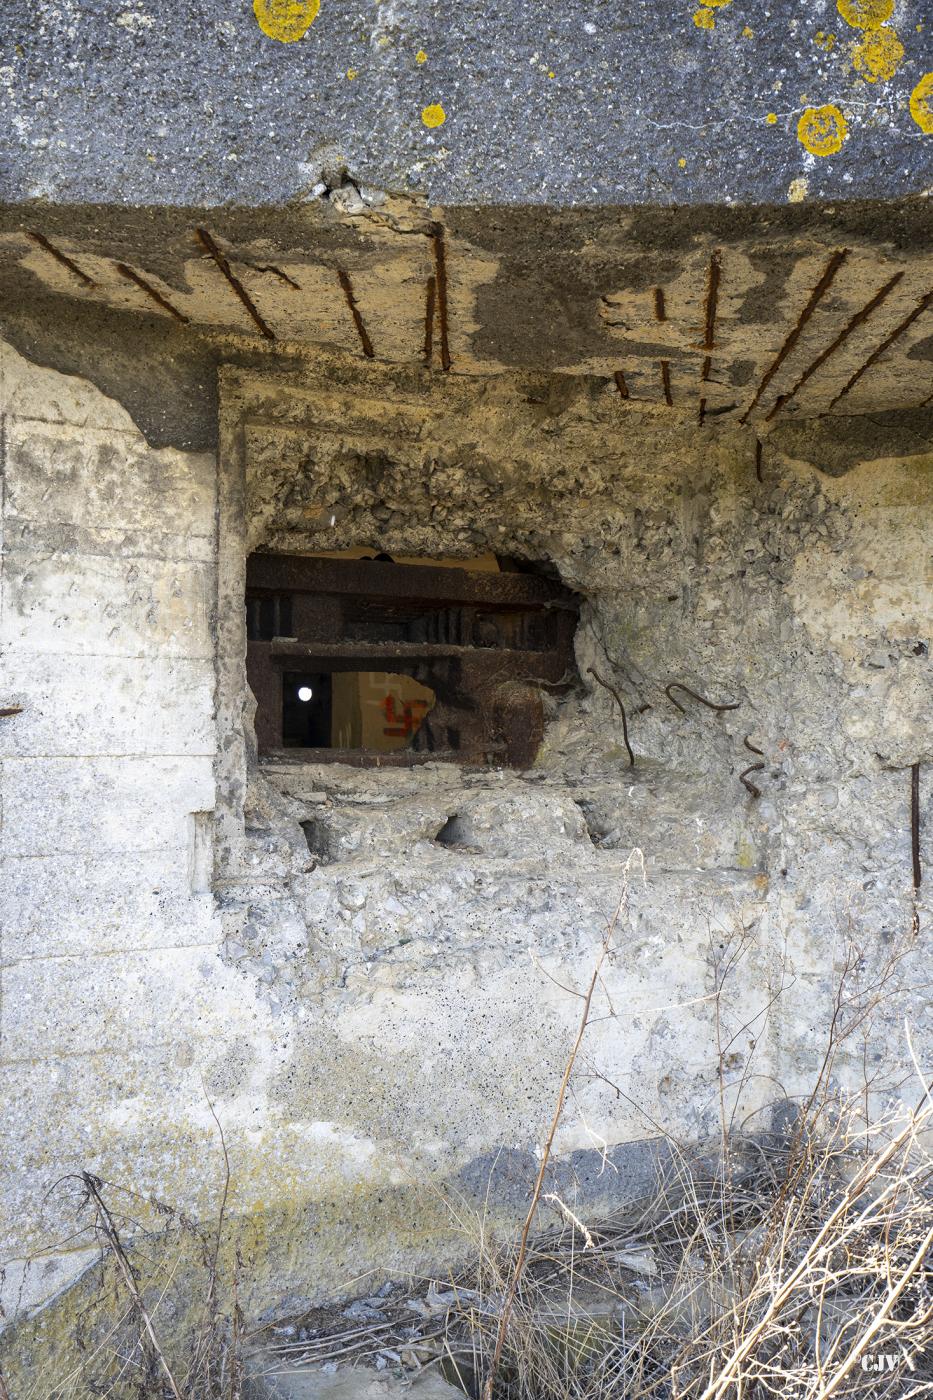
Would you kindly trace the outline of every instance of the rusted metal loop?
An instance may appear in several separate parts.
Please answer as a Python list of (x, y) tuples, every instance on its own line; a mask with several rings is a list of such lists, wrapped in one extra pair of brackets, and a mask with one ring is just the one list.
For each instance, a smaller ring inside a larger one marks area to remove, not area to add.
[(665, 692), (670, 701), (682, 713), (686, 713), (685, 709), (674, 697), (670, 692), (675, 689), (681, 690), (709, 709), (717, 712), (734, 710), (740, 707), (741, 701), (720, 704), (713, 702), (699, 694), (684, 683), (678, 682), (672, 682), (665, 688)]
[(0, 718), (4, 718), (13, 716), (22, 712), (22, 706), (12, 706), (10, 707), (0, 708)]
[(762, 757), (764, 756), (764, 751), (753, 744), (750, 739), (750, 736), (746, 735), (743, 741), (744, 747), (750, 752)]
[(751, 765), (742, 772), (739, 776), (740, 780), (749, 792), (755, 798), (760, 798), (762, 794), (760, 789), (748, 778), (748, 774), (754, 772), (762, 771), (766, 766), (762, 763), (757, 763)]
[(626, 711), (622, 700), (616, 688), (603, 679), (593, 667), (589, 667), (588, 672), (596, 681), (614, 697), (621, 713), (624, 743), (629, 757), (630, 765), (633, 769), (635, 765), (635, 758), (628, 736)]

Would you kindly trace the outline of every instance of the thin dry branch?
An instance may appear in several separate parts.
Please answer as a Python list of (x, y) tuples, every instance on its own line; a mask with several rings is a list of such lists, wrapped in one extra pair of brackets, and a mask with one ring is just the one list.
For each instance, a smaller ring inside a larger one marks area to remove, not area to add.
[(181, 1393), (159, 1343), (151, 1319), (140, 1294), (135, 1278), (109, 1210), (100, 1192), (100, 1181), (88, 1172), (81, 1172), (81, 1178), (89, 1197), (95, 1205), (99, 1227), (105, 1238), (136, 1309), (154, 1355), (165, 1374), (166, 1380), (174, 1400), (182, 1400)]
[(575, 1040), (567, 1060), (559, 1088), (554, 1112), (542, 1155), (529, 1209), (523, 1226), (517, 1256), (512, 1269), (499, 1319), (493, 1350), (482, 1392), (483, 1400), (492, 1400), (493, 1385), (500, 1363), (518, 1288), (525, 1265), (530, 1231), (537, 1212), (556, 1133), (562, 1116), (567, 1089), (588, 1024), (593, 997), (598, 984), (602, 967), (609, 952), (615, 929), (626, 899), (627, 891), (623, 890), (617, 907), (607, 926), (585, 995), (583, 1008)]

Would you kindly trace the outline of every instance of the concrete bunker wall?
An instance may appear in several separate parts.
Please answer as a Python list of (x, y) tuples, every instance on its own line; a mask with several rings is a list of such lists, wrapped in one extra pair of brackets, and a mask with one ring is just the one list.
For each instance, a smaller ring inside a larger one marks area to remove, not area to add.
[[(910, 948), (891, 996), (890, 1025), (930, 1022), (920, 987), (930, 888), (911, 885), (907, 769), (932, 758), (929, 614), (930, 451), (855, 463), (843, 476), (821, 472), (819, 443), (798, 428), (794, 457), (768, 441), (758, 479), (753, 435), (734, 427), (699, 431), (663, 409), (620, 413), (613, 385), (583, 377), (509, 376), (478, 381), (366, 367), (322, 354), (311, 367), (223, 371), (220, 456), (150, 449), (125, 411), (82, 382), (35, 368), (5, 352), (3, 630), (10, 701), (24, 709), (4, 730), (4, 1069), (17, 1086), (7, 1174), (14, 1181), (4, 1302), (34, 1307), (89, 1261), (66, 1250), (70, 1203), (48, 1187), (84, 1167), (205, 1215), (216, 1209), (218, 1147), (208, 1097), (222, 1122), (233, 1167), (231, 1211), (250, 1247), (249, 1309), (340, 1290), (351, 1274), (424, 1262), (451, 1248), (450, 1222), (427, 1181), (483, 1196), (491, 1171), (496, 1205), (519, 1210), (577, 1014), (574, 997), (626, 882), (631, 896), (605, 987), (617, 1012), (592, 1028), (590, 1068), (558, 1138), (569, 1190), (590, 1204), (635, 1193), (649, 1179), (654, 1125), (695, 1137), (715, 1128), (719, 1080), (711, 998), (724, 952), (741, 936), (747, 948), (721, 1009), (730, 1033), (729, 1091), (746, 1115), (804, 1090), (819, 1056), (838, 963), (848, 940), (863, 946), (866, 978), (895, 943)], [(255, 764), (244, 665), (244, 560), (257, 547), (296, 551), (372, 545), (425, 557), (492, 550), (550, 564), (587, 599), (576, 641), (580, 687), (553, 702), (543, 750), (529, 773), (465, 772), (450, 764), (397, 773)], [(855, 1085), (870, 1062), (879, 1093), (896, 1089), (903, 1058), (880, 1037), (838, 1065)], [(674, 680), (739, 709), (714, 713), (686, 698), (681, 712), (664, 693)], [(630, 768), (615, 702), (593, 669), (627, 701), (636, 765)], [(751, 760), (744, 739), (764, 751), (756, 799), (738, 779)], [(923, 771), (924, 859), (929, 860), (930, 769)]]

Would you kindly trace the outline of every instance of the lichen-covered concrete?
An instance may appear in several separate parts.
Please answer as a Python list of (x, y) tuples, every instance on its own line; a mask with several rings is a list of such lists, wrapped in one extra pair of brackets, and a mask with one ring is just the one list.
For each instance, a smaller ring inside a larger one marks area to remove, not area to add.
[(342, 0), (261, 0), (223, 7), (195, 0), (181, 8), (172, 1), (8, 0), (0, 63), (0, 114), (10, 133), (0, 177), (0, 199), (143, 205), (276, 205), (315, 198), (336, 163), (345, 164), (359, 184), (421, 194), (433, 204), (777, 204), (809, 198), (892, 198), (929, 189), (933, 175), (933, 85), (929, 17), (915, 0), (865, 0), (750, 7), (739, 0), (634, 0), (625, 5), (571, 0), (559, 7), (392, 0), (365, 7)]

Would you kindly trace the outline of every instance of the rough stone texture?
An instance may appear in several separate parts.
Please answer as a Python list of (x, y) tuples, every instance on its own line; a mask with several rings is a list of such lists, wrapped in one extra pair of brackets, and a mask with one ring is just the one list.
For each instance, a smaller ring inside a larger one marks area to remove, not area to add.
[[(425, 1269), (463, 1249), (444, 1196), (507, 1225), (522, 1215), (592, 959), (624, 889), (628, 895), (547, 1185), (584, 1213), (621, 1205), (652, 1189), (666, 1158), (658, 1128), (687, 1139), (715, 1131), (722, 1102), (752, 1126), (808, 1088), (823, 1054), (833, 988), (852, 944), (861, 988), (903, 952), (876, 1024), (835, 1061), (837, 1081), (886, 1100), (905, 1080), (904, 1017), (928, 1059), (931, 785), (930, 546), (933, 366), (929, 199), (933, 154), (909, 101), (930, 65), (929, 27), (911, 0), (899, 0), (884, 31), (893, 71), (867, 82), (864, 37), (827, 2), (747, 13), (739, 3), (449, 7), (394, 0), (367, 9), (327, 0), (303, 39), (286, 46), (259, 30), (252, 5), (11, 0), (0, 37), (0, 240), (1, 696), (23, 712), (0, 722), (0, 1014), (4, 1090), (2, 1307), (21, 1318), (7, 1375), (57, 1379), (74, 1361), (73, 1316), (101, 1304), (67, 1174), (86, 1169), (205, 1221), (218, 1209), (221, 1123), (232, 1169), (228, 1245), (247, 1259), (238, 1297), (250, 1319), (339, 1293), (360, 1273)], [(530, 773), (257, 765), (243, 661), (245, 556), (256, 547), (301, 551), (362, 545), (432, 557), (492, 551), (553, 567), (584, 596), (572, 690), (550, 698), (547, 739)], [(819, 158), (797, 138), (803, 109), (829, 102), (848, 125), (840, 151)], [(921, 763), (921, 889), (911, 889), (907, 769)], [(740, 707), (718, 713), (664, 696), (673, 679)], [(624, 698), (638, 764), (629, 769), (616, 704), (591, 666)], [(748, 740), (763, 750), (758, 799), (740, 783)], [(437, 102), (446, 121), (431, 129), (421, 111)]]
[[(828, 3), (765, 8), (726, 3), (713, 12), (690, 0), (632, 0), (627, 6), (576, 0), (554, 9), (513, 2), (493, 7), (471, 0), (451, 8), (419, 0), (385, 0), (378, 7), (328, 0), (300, 42), (282, 43), (260, 31), (249, 2), (219, 9), (207, 0), (193, 0), (180, 11), (174, 1), (9, 0), (5, 5), (0, 110), (9, 130), (0, 196), (12, 200), (180, 205), (271, 204), (306, 198), (332, 169), (345, 164), (360, 185), (422, 192), (434, 204), (780, 203), (806, 187), (817, 198), (893, 197), (930, 188), (933, 150), (908, 110), (908, 97), (931, 64), (928, 18), (914, 0), (899, 0), (892, 22), (903, 54), (878, 82), (858, 64), (861, 35)], [(814, 157), (797, 138), (797, 124), (805, 108), (835, 104), (848, 125), (839, 153)], [(447, 113), (444, 125), (430, 130), (420, 114), (436, 103)]]
[[(630, 892), (583, 1069), (558, 1138), (557, 1185), (584, 1209), (599, 1209), (651, 1187), (657, 1124), (685, 1138), (716, 1129), (721, 1062), (737, 1114), (767, 1116), (774, 1101), (805, 1091), (822, 1053), (833, 986), (847, 939), (862, 945), (867, 982), (892, 947), (908, 949), (874, 1037), (840, 1056), (839, 1080), (858, 1086), (867, 1063), (881, 1098), (904, 1078), (903, 1016), (925, 1054), (930, 1027), (924, 979), (931, 882), (911, 892), (907, 766), (922, 762), (922, 861), (931, 863), (930, 424), (918, 418), (898, 451), (821, 469), (822, 432), (766, 440), (758, 481), (753, 429), (714, 424), (685, 432), (685, 419), (650, 405), (622, 405), (614, 386), (588, 376), (502, 375), (479, 380), (319, 353), (314, 364), (227, 369), (221, 378), (221, 458), (150, 447), (124, 410), (85, 383), (34, 367), (4, 352), (3, 700), (25, 710), (4, 723), (2, 877), (8, 890), (2, 961), (8, 1181), (5, 1305), (34, 1307), (87, 1266), (86, 1238), (71, 1242), (74, 1200), (48, 1188), (83, 1167), (206, 1217), (217, 1207), (221, 1168), (209, 1097), (223, 1126), (233, 1170), (230, 1222), (250, 1251), (240, 1298), (250, 1315), (339, 1291), (361, 1271), (421, 1268), (454, 1248), (442, 1191), (482, 1203), (490, 1175), (503, 1220), (520, 1215), (579, 1008), (575, 998), (625, 884)], [(304, 550), (373, 544), (398, 553), (465, 556), (484, 550), (552, 564), (586, 599), (577, 639), (578, 686), (553, 704), (544, 749), (530, 773), (465, 772), (443, 765), (389, 772), (252, 764), (241, 589), (249, 548)], [(750, 940), (719, 1008), (728, 1051), (717, 1054), (713, 986), (740, 931)], [(681, 714), (663, 694), (673, 679), (741, 708), (716, 715), (687, 700)], [(626, 701), (638, 765), (628, 768), (614, 700), (587, 673), (593, 665)], [(757, 801), (740, 784), (746, 734), (765, 752)], [(50, 1349), (42, 1313), (21, 1345)], [(214, 898), (204, 857), (215, 846)]]
[(302, 1371), (280, 1368), (280, 1374), (274, 1373), (275, 1359), (267, 1356), (263, 1361), (269, 1372), (264, 1374), (257, 1364), (257, 1373), (247, 1380), (244, 1400), (405, 1400), (409, 1395), (414, 1400), (459, 1400), (464, 1391), (446, 1382), (436, 1371), (411, 1381), (374, 1373), (366, 1369), (346, 1368), (336, 1373), (309, 1367)]

